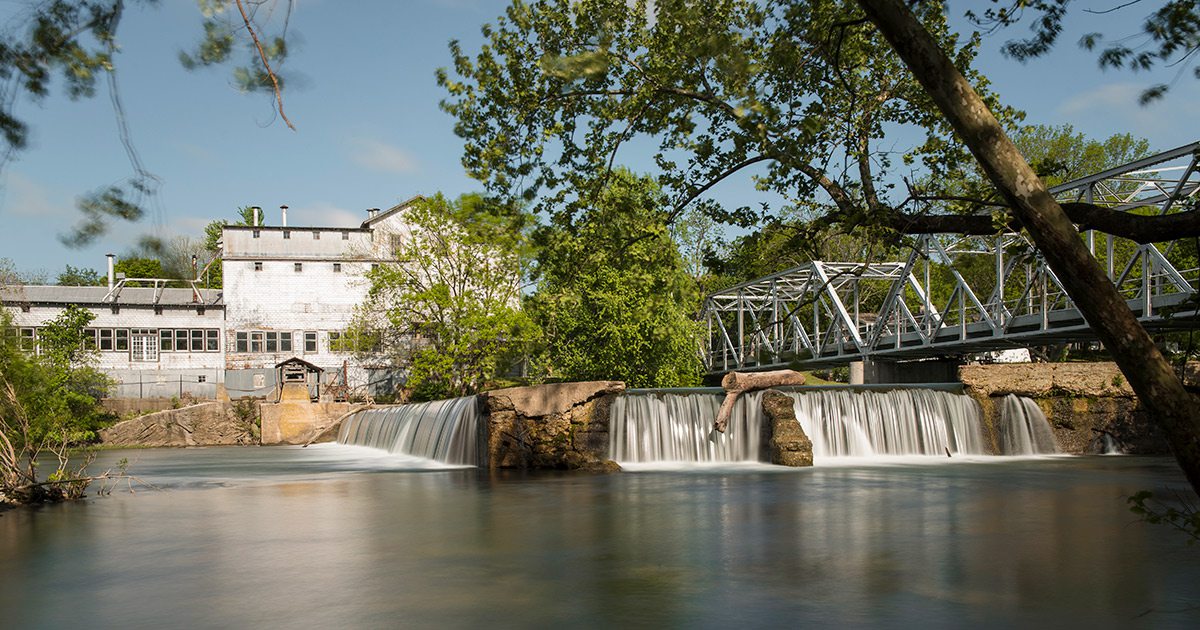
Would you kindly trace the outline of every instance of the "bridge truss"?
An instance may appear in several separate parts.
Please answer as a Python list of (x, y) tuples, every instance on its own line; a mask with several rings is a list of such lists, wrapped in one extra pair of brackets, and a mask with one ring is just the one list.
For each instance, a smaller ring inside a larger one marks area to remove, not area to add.
[[(964, 355), (1000, 349), (1095, 339), (1093, 332), (1033, 243), (1022, 233), (1006, 232), (991, 236), (919, 235), (907, 260), (895, 262), (812, 262), (709, 295), (704, 302), (703, 319), (707, 329), (707, 344), (702, 353), (708, 372), (793, 366), (816, 368), (866, 359), (901, 360)], [(1087, 232), (1081, 236), (1143, 325), (1153, 331), (1193, 328), (1200, 322), (1197, 299), (1200, 276), (1196, 239), (1144, 245), (1116, 237)], [(1059, 201), (1082, 201), (1121, 211), (1168, 214), (1200, 201), (1199, 142), (1054, 187), (1051, 191)]]

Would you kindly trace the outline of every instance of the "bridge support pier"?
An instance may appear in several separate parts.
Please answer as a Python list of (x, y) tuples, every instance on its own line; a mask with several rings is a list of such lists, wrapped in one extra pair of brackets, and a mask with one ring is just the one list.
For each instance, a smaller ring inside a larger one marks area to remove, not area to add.
[(849, 383), (852, 385), (860, 385), (865, 384), (865, 361), (856, 361), (849, 364)]
[(861, 381), (855, 382), (855, 364), (851, 364), (850, 371), (851, 384), (915, 384), (959, 382), (958, 369), (962, 362), (957, 359), (938, 359), (914, 361), (881, 361), (868, 359), (861, 363)]

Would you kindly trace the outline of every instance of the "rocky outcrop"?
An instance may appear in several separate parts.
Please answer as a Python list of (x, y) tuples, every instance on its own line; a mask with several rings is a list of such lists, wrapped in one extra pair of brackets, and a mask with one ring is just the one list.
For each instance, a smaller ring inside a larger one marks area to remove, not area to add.
[(765, 417), (769, 426), (769, 438), (767, 444), (769, 459), (772, 464), (795, 467), (813, 466), (813, 445), (796, 418), (792, 398), (778, 391), (769, 390), (763, 394), (761, 403)]
[(607, 459), (609, 434), (608, 415), (613, 396), (625, 389), (624, 383), (612, 381), (554, 384), (498, 390), (481, 394), (488, 419), (488, 461), (491, 468), (522, 468), (592, 470), (603, 472), (619, 470), (619, 466)]
[[(1040, 363), (962, 366), (959, 376), (966, 387), (966, 393), (980, 402), (984, 415), (986, 432), (994, 450), (999, 448), (997, 434), (1003, 397), (1012, 394), (1033, 399), (1043, 411), (1051, 425), (1059, 448), (1066, 453), (1082, 454), (1101, 452), (1106, 438), (1125, 454), (1166, 454), (1170, 449), (1160, 430), (1142, 407), (1114, 362), (1090, 363)], [(1185, 383), (1193, 387), (1199, 382), (1197, 364), (1189, 364), (1185, 372)]]
[(100, 432), (101, 442), (107, 445), (121, 446), (172, 447), (257, 444), (255, 418), (239, 413), (230, 403), (210, 402), (153, 413), (118, 423)]
[(1134, 393), (1115, 364), (1110, 362), (1092, 363), (1038, 363), (971, 365), (960, 367), (959, 375), (969, 394), (990, 397), (1011, 394), (1033, 398), (1059, 396), (1134, 397)]

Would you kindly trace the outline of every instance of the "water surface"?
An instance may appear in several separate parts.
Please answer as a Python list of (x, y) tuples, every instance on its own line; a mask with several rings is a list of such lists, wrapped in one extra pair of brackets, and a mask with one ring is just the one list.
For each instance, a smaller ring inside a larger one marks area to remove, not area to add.
[(953, 460), (862, 462), (800, 470), (754, 465), (664, 467), (612, 475), (488, 473), (335, 444), (309, 448), (218, 448), (106, 452), (105, 462), (128, 456), (133, 472), (156, 486), (73, 504), (0, 513), (0, 625), (13, 628), (114, 627), (542, 627), (557, 626), (774, 627), (815, 625), (845, 627), (1100, 626), (1193, 627), (1200, 616), (1200, 551), (1173, 530), (1135, 522), (1123, 499), (1139, 489), (1184, 490), (1183, 477), (1168, 459), (1121, 457)]

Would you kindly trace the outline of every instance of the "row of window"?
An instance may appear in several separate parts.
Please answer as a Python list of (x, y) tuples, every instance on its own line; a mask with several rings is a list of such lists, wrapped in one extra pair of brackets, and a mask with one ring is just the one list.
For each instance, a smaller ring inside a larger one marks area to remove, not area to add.
[[(263, 271), (264, 267), (264, 262), (257, 261), (252, 263), (254, 271)], [(332, 264), (332, 269), (334, 273), (342, 273), (342, 263), (336, 262)], [(296, 272), (302, 272), (304, 268), (302, 262), (293, 262), (293, 270)], [(374, 270), (378, 268), (378, 264), (374, 263), (370, 266)]]
[[(313, 240), (321, 240), (321, 231), (313, 230), (312, 235)], [(292, 230), (283, 230), (282, 234), (284, 239), (290, 239), (291, 237)], [(261, 230), (252, 230), (252, 237), (257, 239), (261, 237)], [(349, 240), (349, 231), (341, 231), (341, 240)]]
[[(220, 352), (219, 329), (138, 329), (116, 328), (86, 328), (84, 332), (84, 347), (102, 352), (130, 352), (133, 361), (157, 361), (160, 352)], [(37, 337), (37, 329), (33, 327), (23, 327), (18, 330), (21, 349), (32, 352), (38, 350)]]
[[(305, 354), (318, 353), (318, 333), (314, 331), (293, 332), (289, 331), (235, 331), (235, 351), (239, 353), (285, 353), (292, 352), (295, 344)], [(341, 332), (328, 332), (328, 351), (333, 352), (345, 351)]]

